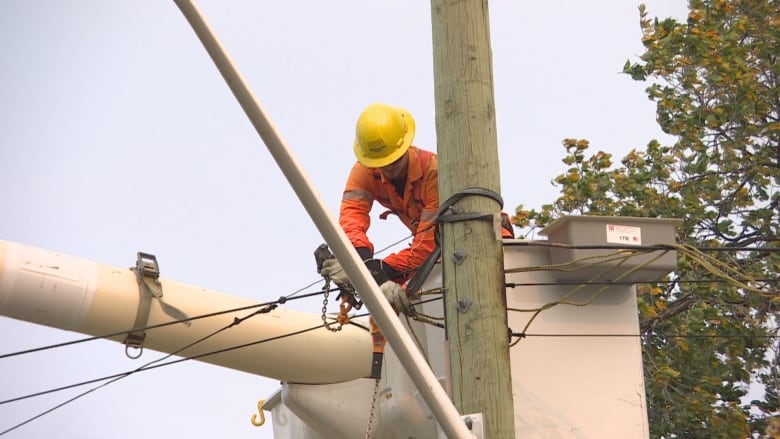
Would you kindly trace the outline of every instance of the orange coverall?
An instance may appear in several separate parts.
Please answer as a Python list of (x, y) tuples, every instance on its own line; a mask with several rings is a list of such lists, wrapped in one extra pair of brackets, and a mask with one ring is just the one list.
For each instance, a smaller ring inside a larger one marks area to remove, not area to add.
[(410, 278), (413, 273), (435, 249), (434, 225), (439, 207), (438, 178), (438, 160), (436, 154), (410, 146), (407, 152), (409, 161), (403, 195), (399, 195), (394, 185), (377, 170), (373, 170), (358, 162), (353, 166), (348, 177), (341, 204), (339, 222), (354, 247), (366, 249), (372, 257), (375, 248), (367, 235), (370, 224), (370, 213), (374, 200), (389, 210), (380, 216), (384, 219), (388, 213), (395, 214), (414, 235), (410, 246), (383, 259), (383, 263), (398, 272), (402, 272), (404, 281)]

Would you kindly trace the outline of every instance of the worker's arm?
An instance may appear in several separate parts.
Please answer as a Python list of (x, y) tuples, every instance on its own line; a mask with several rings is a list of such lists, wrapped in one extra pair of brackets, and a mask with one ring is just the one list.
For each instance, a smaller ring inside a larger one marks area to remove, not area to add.
[(356, 162), (349, 174), (341, 202), (339, 220), (340, 225), (354, 247), (358, 249), (359, 254), (364, 260), (370, 258), (373, 254), (374, 247), (367, 235), (370, 224), (370, 211), (374, 201), (374, 196), (372, 192), (373, 177), (364, 166)]
[[(434, 229), (439, 207), (438, 180), (437, 166), (432, 166), (423, 177), (423, 185), (420, 193), (423, 205), (420, 219), (411, 244), (409, 247), (390, 255), (383, 259), (384, 264), (390, 267), (397, 272), (406, 273), (413, 271), (420, 267), (423, 263), (434, 250), (436, 246)], [(391, 278), (397, 278), (392, 273), (388, 273)]]

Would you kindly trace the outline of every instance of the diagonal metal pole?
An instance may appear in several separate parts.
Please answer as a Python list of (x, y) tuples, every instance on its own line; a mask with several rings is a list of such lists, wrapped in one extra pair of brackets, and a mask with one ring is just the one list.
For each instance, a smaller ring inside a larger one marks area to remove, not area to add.
[(361, 295), (382, 332), (395, 351), (405, 369), (428, 405), (439, 424), (449, 438), (474, 438), (473, 434), (468, 429), (451, 401), (399, 320), (343, 231), (329, 214), (323, 201), (254, 95), (194, 2), (185, 0), (174, 0), (193, 29), (225, 80), (311, 218)]

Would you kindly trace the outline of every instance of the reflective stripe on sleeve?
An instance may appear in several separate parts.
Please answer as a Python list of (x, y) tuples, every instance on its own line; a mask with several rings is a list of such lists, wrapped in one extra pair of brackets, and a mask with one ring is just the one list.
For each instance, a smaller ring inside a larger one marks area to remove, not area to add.
[(436, 220), (438, 211), (435, 211), (423, 210), (421, 213), (420, 218), (420, 222), (432, 223)]
[(348, 200), (353, 201), (361, 201), (374, 202), (374, 197), (369, 191), (362, 189), (352, 189), (354, 190), (345, 191), (342, 199), (346, 201)]

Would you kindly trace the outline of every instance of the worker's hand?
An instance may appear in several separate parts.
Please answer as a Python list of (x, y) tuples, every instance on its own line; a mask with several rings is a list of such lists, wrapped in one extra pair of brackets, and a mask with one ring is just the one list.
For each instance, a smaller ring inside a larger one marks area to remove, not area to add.
[(372, 276), (378, 285), (382, 285), (390, 279), (384, 270), (384, 265), (382, 261), (378, 259), (371, 259), (364, 262), (369, 270)]
[(406, 292), (400, 284), (388, 280), (381, 284), (380, 288), (384, 296), (397, 311), (407, 314), (412, 310), (412, 306)]
[(325, 260), (322, 265), (322, 268), (320, 272), (322, 276), (330, 278), (332, 281), (338, 285), (345, 285), (349, 283), (349, 280), (347, 275), (343, 270), (341, 266), (338, 261), (334, 258), (330, 258)]

